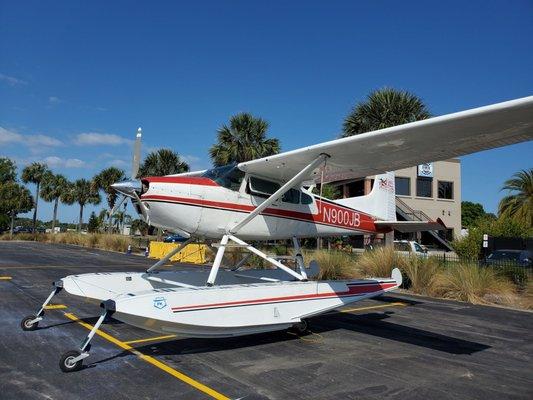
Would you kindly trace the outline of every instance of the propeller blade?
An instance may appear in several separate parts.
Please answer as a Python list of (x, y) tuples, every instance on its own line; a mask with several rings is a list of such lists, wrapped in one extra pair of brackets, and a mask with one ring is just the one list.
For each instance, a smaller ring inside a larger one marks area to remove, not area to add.
[(145, 206), (141, 201), (141, 200), (137, 193), (134, 191), (132, 194), (132, 196), (137, 202), (141, 211), (142, 216), (145, 222), (149, 225), (150, 225), (150, 222), (146, 207)]
[(132, 164), (131, 179), (136, 179), (138, 172), (140, 164), (141, 151), (141, 147), (142, 129), (139, 127), (137, 131), (136, 139), (134, 145)]
[(119, 208), (122, 204), (127, 198), (127, 196), (126, 195), (122, 195), (119, 202), (116, 203), (114, 207), (113, 207), (109, 213), (109, 218), (111, 218)]

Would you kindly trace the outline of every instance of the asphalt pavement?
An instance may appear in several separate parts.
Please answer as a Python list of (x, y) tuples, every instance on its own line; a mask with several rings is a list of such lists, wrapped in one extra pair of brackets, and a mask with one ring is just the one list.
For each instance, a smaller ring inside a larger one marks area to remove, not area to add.
[(301, 336), (286, 331), (224, 339), (202, 339), (166, 337), (132, 327), (111, 319), (93, 340), (91, 354), (81, 371), (67, 374), (60, 371), (58, 364), (62, 352), (77, 348), (100, 313), (99, 307), (63, 292), (55, 297), (37, 331), (23, 332), (19, 325), (22, 317), (35, 313), (52, 288), (51, 283), (65, 275), (99, 271), (141, 271), (154, 262), (146, 258), (72, 246), (25, 242), (0, 242), (0, 399), (201, 399), (205, 398), (288, 399), (533, 399), (533, 313), (492, 307), (394, 294), (353, 304), (342, 310), (310, 319), (310, 332)]

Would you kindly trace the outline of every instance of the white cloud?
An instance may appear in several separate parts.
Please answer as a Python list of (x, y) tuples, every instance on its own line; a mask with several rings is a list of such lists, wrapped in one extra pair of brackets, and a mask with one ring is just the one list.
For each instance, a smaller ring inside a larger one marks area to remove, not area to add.
[(129, 166), (129, 163), (126, 161), (119, 159), (113, 159), (108, 162), (107, 165), (112, 166), (119, 168), (124, 168)]
[(0, 73), (0, 81), (6, 82), (8, 85), (12, 86), (27, 85), (27, 82), (21, 79), (11, 76), (6, 75), (2, 73)]
[(61, 103), (62, 101), (61, 99), (55, 96), (51, 96), (48, 98), (48, 102), (53, 105)]
[(55, 156), (50, 156), (43, 159), (42, 161), (47, 164), (51, 168), (61, 167), (68, 168), (80, 168), (85, 166), (87, 164), (83, 161), (78, 159), (67, 158), (69, 159), (63, 159), (59, 157)]
[(25, 135), (0, 127), (0, 144), (6, 145), (11, 144), (20, 144), (31, 148), (48, 147), (57, 147), (63, 145), (62, 141), (52, 137), (40, 134), (32, 135)]
[(89, 132), (90, 133), (81, 133), (75, 136), (74, 140), (73, 140), (76, 145), (112, 145), (131, 144), (133, 141), (114, 134), (110, 134)]

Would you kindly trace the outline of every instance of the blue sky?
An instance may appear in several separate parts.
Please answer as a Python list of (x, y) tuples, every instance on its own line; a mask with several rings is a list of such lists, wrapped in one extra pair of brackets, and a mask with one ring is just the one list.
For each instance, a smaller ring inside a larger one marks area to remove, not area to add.
[[(283, 1), (256, 2), (244, 1), (148, 2), (0, 1), (0, 155), (16, 159), (20, 170), (26, 162), (46, 160), (54, 171), (66, 174), (70, 178), (89, 177), (110, 164), (130, 170), (131, 142), (138, 126), (143, 126), (145, 151), (168, 146), (183, 155), (195, 169), (209, 167), (208, 147), (215, 142), (216, 129), (238, 111), (249, 111), (270, 121), (270, 135), (280, 138), (284, 151), (338, 137), (346, 113), (372, 90), (385, 86), (412, 91), (424, 99), (435, 116), (533, 94), (533, 3), (529, 1), (410, 2), (376, 1), (291, 2)], [(488, 211), (496, 211), (502, 182), (519, 169), (532, 167), (533, 142), (462, 157), (463, 199), (482, 203)], [(73, 221), (77, 215), (76, 207), (60, 206), (60, 220)], [(51, 206), (43, 202), (38, 217), (50, 220)]]

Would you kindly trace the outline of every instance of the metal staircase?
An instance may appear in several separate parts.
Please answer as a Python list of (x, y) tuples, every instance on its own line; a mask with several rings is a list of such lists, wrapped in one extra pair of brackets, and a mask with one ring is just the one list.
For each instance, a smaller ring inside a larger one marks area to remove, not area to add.
[[(431, 221), (432, 219), (426, 214), (420, 210), (414, 210), (401, 199), (396, 196), (396, 211), (399, 216), (408, 221)], [(454, 251), (450, 243), (439, 235), (438, 231), (428, 231), (428, 233), (434, 237), (439, 243), (449, 251)]]

